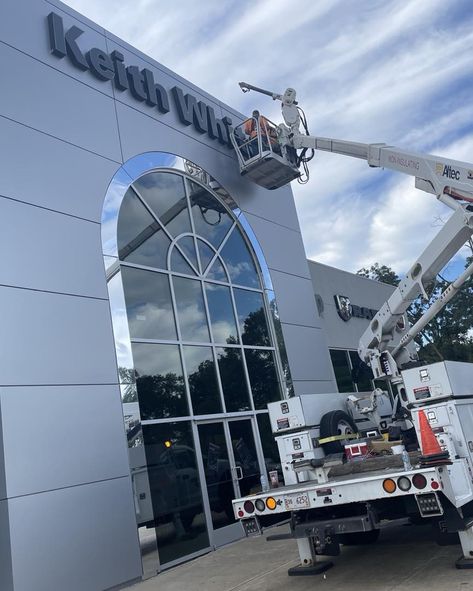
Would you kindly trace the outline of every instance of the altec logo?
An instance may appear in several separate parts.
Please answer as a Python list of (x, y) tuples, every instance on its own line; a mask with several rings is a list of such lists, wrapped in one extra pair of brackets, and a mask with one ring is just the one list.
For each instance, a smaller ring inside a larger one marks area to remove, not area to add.
[[(51, 53), (60, 59), (67, 56), (76, 67), (83, 71), (89, 70), (97, 79), (104, 81), (113, 81), (115, 88), (120, 91), (129, 91), (135, 99), (157, 109), (161, 114), (167, 114), (170, 110), (169, 92), (161, 85), (155, 82), (153, 72), (147, 68), (140, 69), (134, 65), (126, 66), (124, 62), (124, 55), (116, 49), (109, 54), (98, 48), (93, 48), (85, 52), (80, 49), (77, 40), (85, 32), (75, 25), (65, 31), (63, 20), (58, 14), (51, 12), (47, 18), (48, 22)], [(213, 108), (202, 101), (197, 101), (196, 97), (189, 93), (185, 94), (181, 87), (175, 86), (170, 91), (179, 118), (183, 125), (192, 126), (201, 134), (206, 134), (211, 138), (231, 147), (229, 132), (232, 121), (229, 117), (217, 118)]]
[(436, 171), (437, 175), (438, 175), (449, 178), (449, 179), (460, 180), (460, 171), (455, 169), (450, 165), (444, 165), (440, 163), (436, 163)]

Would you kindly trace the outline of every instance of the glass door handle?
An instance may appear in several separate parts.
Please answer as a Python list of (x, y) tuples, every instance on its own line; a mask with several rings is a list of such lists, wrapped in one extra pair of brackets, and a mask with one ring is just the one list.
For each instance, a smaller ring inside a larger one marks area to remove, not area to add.
[(234, 469), (236, 477), (237, 480), (241, 480), (243, 477), (243, 471), (241, 466), (235, 466)]

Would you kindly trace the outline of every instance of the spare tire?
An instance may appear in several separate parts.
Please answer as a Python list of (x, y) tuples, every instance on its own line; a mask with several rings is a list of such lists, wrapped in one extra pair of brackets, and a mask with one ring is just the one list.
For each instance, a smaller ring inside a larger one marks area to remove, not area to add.
[[(327, 412), (322, 418), (320, 424), (320, 439), (323, 439), (345, 434), (356, 434), (358, 430), (353, 420), (346, 412), (339, 410)], [(344, 452), (343, 444), (341, 440), (337, 440), (322, 444), (321, 445), (323, 450), (326, 455)]]

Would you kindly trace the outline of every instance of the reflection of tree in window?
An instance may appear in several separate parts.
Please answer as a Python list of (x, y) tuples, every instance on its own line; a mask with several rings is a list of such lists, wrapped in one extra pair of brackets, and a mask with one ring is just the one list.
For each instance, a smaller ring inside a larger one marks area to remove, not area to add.
[(227, 412), (236, 412), (250, 409), (249, 393), (248, 392), (243, 367), (241, 350), (238, 348), (217, 348), (218, 364)]
[(181, 364), (177, 345), (161, 345), (155, 344), (133, 343), (132, 348), (134, 358), (136, 381), (140, 404), (141, 417), (146, 420), (160, 418), (166, 418), (176, 416), (184, 416), (188, 414), (188, 410)]
[(193, 410), (196, 415), (222, 412), (221, 402), (219, 392), (217, 380), (215, 363), (213, 358), (212, 349), (208, 347), (185, 346), (183, 349)]
[(245, 354), (253, 398), (256, 409), (266, 409), (268, 403), (281, 399), (273, 353), (271, 351), (261, 350), (245, 349)]
[(246, 345), (269, 346), (270, 342), (263, 302), (263, 297), (261, 293), (239, 289), (235, 289), (234, 292), (238, 317), (243, 343)]

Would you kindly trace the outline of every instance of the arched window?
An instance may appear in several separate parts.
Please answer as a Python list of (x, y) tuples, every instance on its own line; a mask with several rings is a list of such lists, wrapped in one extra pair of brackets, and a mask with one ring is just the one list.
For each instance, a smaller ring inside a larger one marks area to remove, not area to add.
[(141, 418), (146, 420), (265, 409), (268, 402), (281, 398), (276, 359), (264, 297), (263, 287), (254, 257), (237, 220), (207, 187), (175, 171), (154, 171), (139, 177), (126, 192), (119, 214), (117, 232), (118, 248)]

